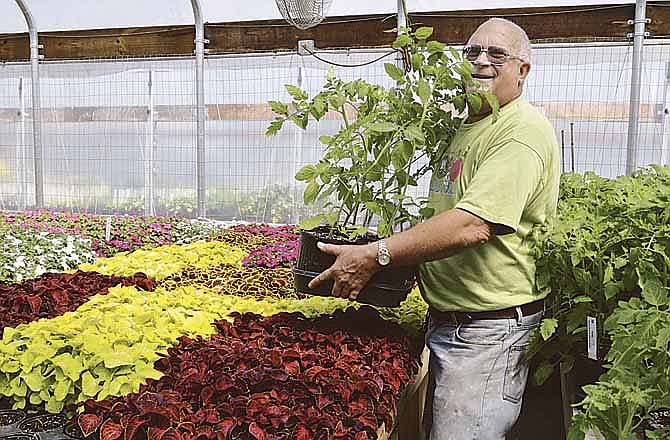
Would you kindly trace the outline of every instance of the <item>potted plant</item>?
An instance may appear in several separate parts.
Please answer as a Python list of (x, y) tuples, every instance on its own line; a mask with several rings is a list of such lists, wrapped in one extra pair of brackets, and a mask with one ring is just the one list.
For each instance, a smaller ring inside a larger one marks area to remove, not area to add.
[[(334, 262), (335, 258), (316, 249), (317, 241), (340, 244), (362, 244), (386, 237), (431, 215), (433, 210), (426, 206), (427, 197), (414, 196), (420, 179), (427, 173), (438, 169), (452, 137), (464, 117), (467, 106), (479, 108), (485, 98), (496, 112), (497, 102), (492, 94), (477, 89), (471, 77), (472, 67), (452, 48), (447, 49), (443, 43), (431, 40), (432, 28), (422, 27), (415, 30), (403, 29), (391, 46), (405, 55), (405, 70), (392, 63), (384, 64), (385, 72), (396, 82), (393, 87), (372, 84), (361, 79), (348, 82), (338, 79), (330, 70), (322, 91), (312, 98), (298, 87), (287, 84), (286, 88), (292, 99), (291, 105), (273, 100), (269, 104), (277, 116), (267, 129), (267, 135), (275, 135), (288, 120), (305, 130), (311, 118), (318, 121), (331, 111), (340, 117), (342, 124), (336, 135), (320, 137), (325, 152), (318, 163), (306, 165), (296, 173), (296, 179), (306, 184), (303, 196), (305, 204), (321, 203), (332, 212), (301, 220), (301, 246), (295, 271), (297, 288), (305, 293), (329, 295), (332, 283), (313, 290), (307, 288), (307, 283)], [(396, 307), (413, 286), (415, 268), (381, 270), (359, 295), (358, 301)], [(369, 229), (376, 223), (376, 234)]]

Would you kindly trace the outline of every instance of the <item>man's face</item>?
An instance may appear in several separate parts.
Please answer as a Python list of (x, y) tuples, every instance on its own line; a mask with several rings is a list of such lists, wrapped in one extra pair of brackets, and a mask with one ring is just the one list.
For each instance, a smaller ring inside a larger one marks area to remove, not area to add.
[[(520, 95), (522, 91), (522, 84), (530, 69), (530, 63), (511, 57), (505, 57), (503, 64), (492, 64), (488, 55), (496, 56), (495, 51), (490, 53), (482, 51), (476, 59), (470, 60), (474, 67), (473, 78), (487, 90), (496, 95), (501, 106), (506, 104)], [(503, 23), (487, 23), (479, 28), (470, 38), (467, 45), (477, 45), (485, 49), (493, 47), (503, 49), (506, 54), (517, 56), (516, 37), (515, 30)], [(491, 110), (482, 108), (485, 113)]]

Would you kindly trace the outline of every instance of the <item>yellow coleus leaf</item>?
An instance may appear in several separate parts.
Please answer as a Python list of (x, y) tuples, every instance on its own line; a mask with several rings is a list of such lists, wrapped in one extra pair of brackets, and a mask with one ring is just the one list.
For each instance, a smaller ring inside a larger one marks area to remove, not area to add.
[(205, 268), (223, 265), (241, 266), (242, 259), (249, 254), (244, 250), (226, 243), (215, 241), (210, 242), (198, 242), (182, 245), (171, 245), (163, 246), (150, 250), (137, 250), (131, 253), (121, 253), (109, 258), (99, 258), (95, 264), (85, 264), (80, 266), (80, 270), (93, 271), (109, 275), (128, 276), (138, 272), (145, 272), (150, 278), (158, 280), (180, 273), (187, 267)]

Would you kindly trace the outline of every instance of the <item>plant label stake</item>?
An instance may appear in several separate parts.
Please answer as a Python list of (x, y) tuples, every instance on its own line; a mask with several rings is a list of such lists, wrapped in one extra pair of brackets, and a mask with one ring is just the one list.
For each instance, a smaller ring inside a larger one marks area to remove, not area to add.
[(111, 216), (108, 216), (106, 220), (105, 236), (105, 240), (108, 241), (110, 240), (111, 230), (112, 220)]
[(598, 360), (597, 339), (597, 322), (596, 318), (591, 316), (587, 316), (587, 343), (588, 351), (587, 358), (594, 360)]

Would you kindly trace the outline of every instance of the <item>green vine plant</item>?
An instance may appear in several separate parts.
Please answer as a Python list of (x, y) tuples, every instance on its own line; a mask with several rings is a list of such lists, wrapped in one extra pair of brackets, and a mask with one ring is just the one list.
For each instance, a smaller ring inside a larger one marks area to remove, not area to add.
[(468, 109), (477, 110), (486, 102), (497, 117), (498, 102), (492, 93), (478, 89), (472, 78), (472, 65), (455, 50), (438, 41), (429, 40), (434, 30), (428, 26), (414, 30), (403, 28), (391, 46), (404, 53), (406, 58), (405, 70), (390, 62), (384, 65), (385, 71), (396, 84), (389, 88), (359, 79), (347, 82), (337, 78), (331, 70), (328, 74), (323, 89), (311, 99), (305, 91), (293, 85), (285, 86), (292, 99), (291, 105), (276, 101), (268, 102), (277, 116), (267, 129), (267, 136), (275, 135), (288, 120), (305, 130), (311, 119), (319, 121), (330, 112), (337, 114), (342, 122), (339, 132), (331, 136), (321, 136), (320, 141), (325, 147), (325, 153), (318, 163), (305, 165), (296, 174), (296, 179), (306, 184), (303, 195), (305, 205), (320, 203), (331, 213), (318, 215), (302, 220), (299, 227), (310, 230), (324, 223), (350, 238), (365, 235), (373, 222), (377, 221), (377, 235), (384, 238), (433, 214), (425, 197), (414, 197), (409, 187), (417, 187), (422, 177), (439, 166), (443, 156), (456, 130), (464, 119)]

